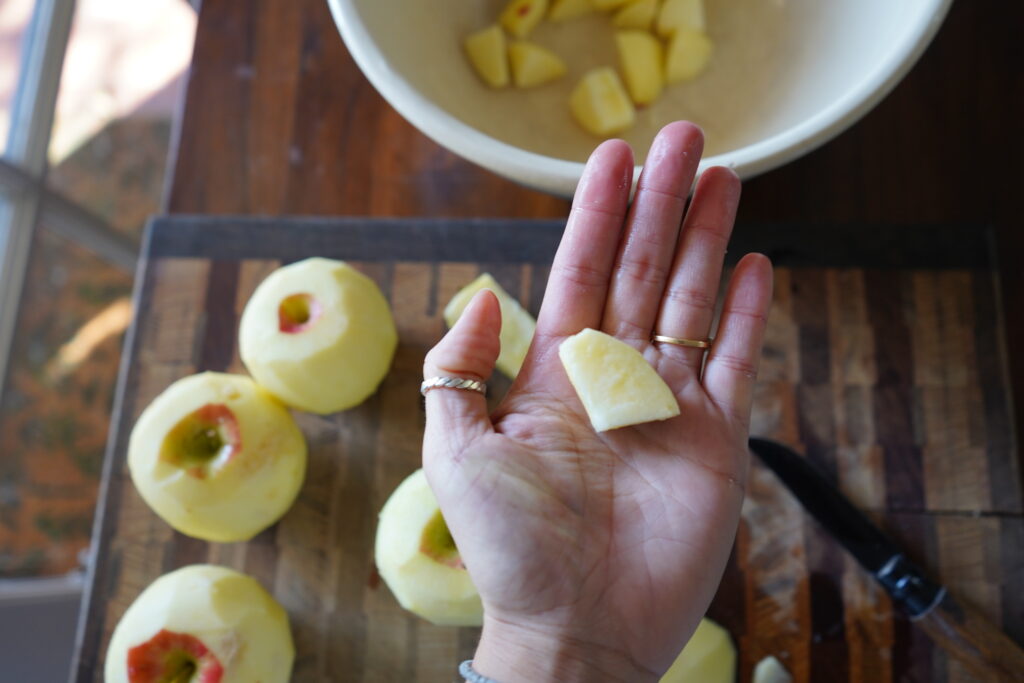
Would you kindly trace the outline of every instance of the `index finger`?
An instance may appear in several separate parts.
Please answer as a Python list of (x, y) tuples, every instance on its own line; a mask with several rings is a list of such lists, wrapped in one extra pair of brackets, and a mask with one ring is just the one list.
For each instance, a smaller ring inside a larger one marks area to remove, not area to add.
[(599, 328), (602, 317), (612, 269), (628, 205), (633, 173), (633, 157), (631, 148), (623, 141), (613, 140), (602, 143), (591, 155), (577, 188), (567, 225), (553, 263), (537, 323), (536, 334), (539, 339), (572, 335), (587, 327)]

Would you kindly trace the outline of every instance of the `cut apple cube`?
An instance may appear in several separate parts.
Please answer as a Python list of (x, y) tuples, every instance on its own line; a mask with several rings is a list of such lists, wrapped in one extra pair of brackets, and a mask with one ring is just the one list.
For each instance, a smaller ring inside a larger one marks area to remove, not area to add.
[(621, 66), (628, 91), (634, 103), (638, 105), (646, 105), (655, 101), (661, 93), (664, 84), (663, 67), (663, 49), (660, 41), (647, 31), (634, 30), (618, 31), (615, 37)]
[(509, 56), (511, 64), (514, 84), (520, 88), (527, 88), (546, 84), (563, 76), (566, 72), (566, 65), (554, 52), (533, 43), (522, 41), (512, 42), (509, 48)]
[(549, 21), (556, 22), (560, 22), (570, 20), (593, 12), (595, 10), (592, 0), (555, 0), (548, 14)]
[(402, 607), (435, 624), (454, 626), (478, 626), (482, 623), (483, 609), (479, 595), (463, 563), (423, 470), (417, 470), (403, 481), (390, 496), (381, 511), (375, 542), (375, 563), (381, 576)]
[(507, 86), (509, 82), (509, 69), (505, 35), (499, 25), (493, 25), (468, 36), (464, 42), (464, 47), (470, 62), (481, 79), (490, 86), (500, 88)]
[(701, 620), (694, 634), (676, 660), (660, 680), (660, 683), (689, 683), (697, 681), (701, 683), (734, 683), (737, 654), (728, 632), (712, 620), (706, 618)]
[(657, 31), (663, 38), (669, 38), (678, 30), (685, 28), (702, 32), (706, 30), (706, 25), (703, 0), (665, 0), (657, 16)]
[(665, 64), (665, 81), (670, 84), (694, 79), (702, 73), (707, 67), (711, 57), (713, 46), (709, 38), (699, 31), (687, 29), (679, 29), (672, 38), (667, 49)]
[(670, 389), (639, 351), (610, 335), (589, 328), (563, 341), (559, 347), (559, 356), (568, 376), (580, 399), (595, 430), (599, 432), (652, 421), (669, 419), (680, 414), (678, 402)]
[(767, 656), (758, 662), (753, 673), (752, 683), (793, 683), (793, 677), (783, 666), (775, 656)]
[(500, 16), (500, 22), (509, 33), (518, 38), (524, 38), (537, 26), (547, 13), (548, 7), (548, 0), (511, 0)]
[(615, 71), (609, 67), (599, 67), (585, 74), (570, 96), (570, 110), (579, 124), (590, 133), (599, 137), (606, 137), (629, 128), (635, 120), (635, 109), (621, 81)]
[(500, 334), (500, 343), (501, 349), (496, 364), (497, 369), (513, 380), (516, 377), (524, 361), (533, 338), (536, 325), (534, 318), (488, 273), (484, 273), (456, 293), (444, 309), (444, 318), (449, 327), (453, 326), (476, 293), (483, 289), (490, 289), (495, 295), (500, 305), (502, 322)]
[(608, 11), (617, 9), (632, 2), (634, 0), (592, 0), (593, 4), (597, 10), (604, 11)]
[(619, 9), (613, 18), (612, 22), (615, 27), (625, 29), (650, 30), (658, 11), (658, 0), (635, 0)]

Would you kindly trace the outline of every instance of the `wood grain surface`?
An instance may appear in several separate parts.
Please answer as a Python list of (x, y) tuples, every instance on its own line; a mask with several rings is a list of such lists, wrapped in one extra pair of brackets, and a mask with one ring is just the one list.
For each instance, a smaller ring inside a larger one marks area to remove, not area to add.
[[(434, 627), (403, 612), (376, 575), (371, 557), (377, 512), (394, 487), (419, 464), (423, 416), (418, 390), (423, 356), (445, 331), (440, 311), (455, 291), (485, 269), (536, 313), (560, 230), (559, 223), (510, 221), (398, 221), (174, 217), (157, 220), (150, 228), (136, 295), (138, 315), (130, 335), (105, 473), (99, 535), (74, 680), (100, 681), (105, 647), (119, 617), (145, 586), (161, 574), (188, 563), (212, 562), (237, 568), (258, 578), (289, 611), (297, 647), (294, 681), (454, 681), (457, 662), (474, 650), (476, 630)], [(1002, 334), (983, 230), (945, 226), (904, 231), (884, 249), (862, 251), (863, 267), (850, 264), (850, 254), (811, 237), (824, 229), (841, 239), (865, 228), (780, 229), (772, 239), (779, 268), (752, 432), (794, 444), (824, 468), (854, 502), (870, 513), (921, 565), (1018, 640), (1024, 640), (1024, 507), (1011, 427)], [(279, 523), (246, 544), (209, 544), (176, 534), (144, 505), (126, 475), (125, 446), (134, 420), (149, 401), (177, 378), (202, 370), (242, 372), (235, 336), (239, 315), (253, 289), (274, 267), (312, 255), (347, 259), (377, 281), (393, 306), (401, 342), (391, 371), (378, 393), (360, 407), (334, 416), (297, 415), (310, 447), (309, 476), (295, 505)], [(977, 681), (906, 620), (893, 616), (888, 598), (804, 513), (767, 470), (755, 466), (735, 550), (710, 615), (728, 627), (739, 647), (741, 682), (764, 655), (777, 655), (800, 682)], [(926, 233), (937, 236), (921, 262), (908, 269), (905, 251)], [(731, 259), (760, 245), (741, 235), (731, 249)], [(492, 401), (507, 389), (507, 381), (493, 381)]]

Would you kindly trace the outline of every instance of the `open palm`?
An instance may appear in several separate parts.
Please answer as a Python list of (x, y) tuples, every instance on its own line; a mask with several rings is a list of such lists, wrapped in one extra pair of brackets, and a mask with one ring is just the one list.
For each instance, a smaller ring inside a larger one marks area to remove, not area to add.
[[(652, 145), (632, 207), (628, 204), (633, 162), (630, 147), (619, 141), (606, 142), (594, 152), (579, 186), (563, 240), (553, 264), (534, 340), (522, 371), (496, 412), (488, 416), (484, 398), (471, 392), (438, 389), (428, 393), (423, 465), (485, 607), (484, 633), (475, 659), (478, 671), (501, 680), (653, 680), (666, 670), (703, 615), (720, 579), (737, 526), (747, 466), (746, 440), (752, 390), (771, 290), (771, 268), (763, 256), (748, 256), (738, 265), (727, 294), (716, 339), (704, 365), (704, 351), (651, 341), (653, 334), (700, 340), (709, 336), (724, 254), (739, 197), (739, 180), (725, 168), (705, 171), (684, 217), (687, 195), (701, 155), (702, 134), (689, 123), (666, 126)], [(673, 419), (596, 433), (559, 361), (557, 350), (563, 340), (589, 326), (611, 334), (639, 349), (676, 395), (682, 413)], [(493, 294), (480, 293), (457, 324), (427, 357), (425, 376), (489, 377), (499, 350), (500, 312)]]

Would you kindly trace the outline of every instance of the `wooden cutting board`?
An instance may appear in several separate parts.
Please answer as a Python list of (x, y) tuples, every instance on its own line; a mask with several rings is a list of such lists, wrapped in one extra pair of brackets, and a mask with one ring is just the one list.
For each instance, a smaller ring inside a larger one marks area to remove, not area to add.
[[(268, 587), (289, 612), (297, 648), (293, 681), (451, 681), (459, 661), (472, 655), (478, 631), (434, 626), (403, 613), (374, 571), (372, 551), (377, 511), (399, 482), (419, 465), (423, 415), (418, 389), (423, 356), (446, 330), (440, 313), (452, 294), (482, 271), (490, 272), (536, 314), (562, 226), (551, 222), (168, 217), (151, 223), (136, 287), (136, 318), (127, 340), (100, 499), (89, 585), (84, 604), (73, 676), (78, 682), (101, 681), (104, 652), (116, 622), (139, 593), (159, 575), (189, 563), (212, 562), (246, 571)], [(1004, 369), (1006, 356), (985, 232), (973, 226), (886, 230), (880, 226), (829, 227), (739, 226), (730, 256), (756, 249), (771, 254), (777, 266), (776, 287), (752, 431), (793, 444), (819, 464), (923, 566), (1023, 642), (1024, 623), (1024, 506)], [(133, 422), (148, 402), (179, 377), (203, 370), (243, 372), (235, 343), (239, 316), (252, 290), (274, 267), (313, 255), (345, 259), (376, 280), (392, 304), (401, 340), (391, 372), (376, 395), (352, 411), (326, 417), (297, 415), (310, 447), (308, 478), (295, 505), (279, 523), (247, 543), (212, 544), (183, 537), (157, 518), (138, 497), (127, 475), (124, 452)], [(740, 649), (740, 681), (747, 681), (757, 660), (774, 653), (801, 682), (975, 681), (907, 621), (892, 614), (888, 598), (802, 511), (767, 471), (755, 464), (736, 546), (710, 615), (728, 627)], [(492, 401), (507, 389), (507, 380), (494, 379)]]

